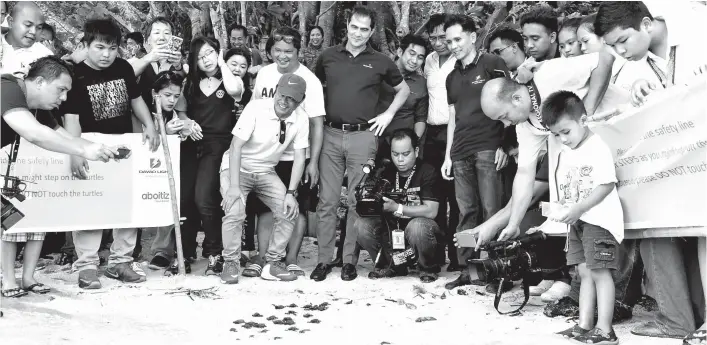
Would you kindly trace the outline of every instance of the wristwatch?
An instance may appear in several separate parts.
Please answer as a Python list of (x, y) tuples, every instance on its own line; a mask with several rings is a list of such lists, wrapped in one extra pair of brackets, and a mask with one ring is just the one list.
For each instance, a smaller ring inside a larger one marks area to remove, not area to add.
[(403, 205), (401, 204), (399, 204), (397, 209), (394, 213), (394, 216), (397, 217), (402, 217), (403, 215)]
[(290, 194), (294, 196), (295, 197), (299, 196), (298, 195), (297, 190), (288, 190), (287, 189), (286, 194)]

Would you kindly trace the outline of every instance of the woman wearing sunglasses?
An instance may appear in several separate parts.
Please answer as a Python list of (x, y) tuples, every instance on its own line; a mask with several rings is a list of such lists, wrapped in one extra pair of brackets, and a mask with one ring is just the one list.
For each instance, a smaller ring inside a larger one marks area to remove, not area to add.
[(228, 149), (232, 138), (231, 131), (237, 121), (233, 115), (234, 101), (240, 101), (245, 90), (242, 79), (233, 73), (224, 61), (219, 57), (220, 45), (218, 41), (207, 37), (197, 37), (191, 43), (190, 52), (189, 72), (184, 94), (175, 108), (180, 118), (188, 117), (196, 122), (190, 137), (196, 144), (196, 157), (195, 161), (196, 175), (194, 190), (194, 197), (205, 235), (202, 256), (209, 259), (206, 275), (221, 273), (223, 262), (221, 255), (222, 248), (221, 225), (222, 211), (220, 207), (221, 199), (219, 191), (219, 169), (224, 152)]

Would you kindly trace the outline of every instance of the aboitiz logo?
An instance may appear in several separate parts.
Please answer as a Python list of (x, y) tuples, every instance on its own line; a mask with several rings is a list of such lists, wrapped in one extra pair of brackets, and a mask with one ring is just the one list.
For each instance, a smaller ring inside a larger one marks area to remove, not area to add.
[(143, 169), (139, 170), (139, 173), (142, 174), (156, 175), (159, 174), (166, 174), (168, 170), (164, 169), (158, 169), (162, 167), (162, 162), (160, 158), (156, 157), (153, 157), (149, 159), (149, 169)]
[(153, 200), (157, 202), (166, 202), (170, 201), (170, 194), (166, 192), (156, 192), (152, 193), (148, 192), (147, 193), (143, 193), (141, 196), (142, 200)]

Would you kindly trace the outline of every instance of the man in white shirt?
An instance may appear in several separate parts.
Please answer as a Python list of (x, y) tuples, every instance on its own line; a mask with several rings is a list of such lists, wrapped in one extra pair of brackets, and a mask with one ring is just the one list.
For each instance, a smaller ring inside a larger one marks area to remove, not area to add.
[(19, 78), (24, 78), (28, 71), (31, 63), (42, 57), (54, 54), (47, 47), (37, 41), (39, 35), (44, 24), (44, 18), (40, 9), (37, 5), (32, 2), (18, 2), (13, 8), (11, 13), (7, 20), (10, 28), (8, 33), (2, 37), (2, 45), (0, 74), (11, 74)]
[[(663, 4), (659, 2), (605, 2), (599, 8), (595, 25), (596, 34), (603, 37), (606, 44), (614, 49), (616, 53), (629, 60), (645, 60), (661, 83), (654, 83), (647, 80), (639, 80), (635, 82), (631, 92), (632, 104), (641, 106), (654, 90), (678, 84), (684, 85), (696, 82), (704, 82), (704, 75), (707, 71), (707, 59), (703, 42), (696, 37), (702, 30), (701, 22), (705, 17), (696, 14), (705, 10), (687, 4), (675, 3)], [(646, 269), (648, 293), (658, 300), (658, 312), (655, 318), (632, 329), (633, 334), (653, 337), (688, 338), (704, 340), (704, 324), (699, 331), (691, 333), (697, 326), (696, 321), (703, 320), (705, 315), (694, 315), (693, 310), (704, 311), (704, 288), (705, 278), (703, 273), (701, 291), (699, 284), (700, 269), (696, 266), (705, 264), (704, 238), (657, 238), (643, 239), (640, 244), (640, 252)]]
[[(246, 202), (249, 193), (253, 191), (274, 214), (274, 224), (264, 256), (265, 264), (260, 277), (267, 280), (291, 281), (297, 279), (297, 275), (287, 269), (282, 261), (298, 215), (298, 204), (296, 198), (296, 191), (304, 168), (305, 158), (305, 151), (308, 146), (309, 128), (308, 120), (305, 113), (295, 111), (305, 98), (306, 83), (304, 79), (297, 75), (289, 73), (282, 76), (276, 88), (274, 99), (251, 100), (244, 110), (232, 132), (234, 136), (230, 149), (225, 154), (222, 162), (220, 180), (223, 199), (222, 206), (225, 213), (222, 226), (224, 267), (221, 276), (221, 282), (227, 284), (238, 283), (241, 242)], [(294, 150), (294, 161), (290, 178), (287, 188), (275, 172), (275, 168), (284, 152), (290, 145)]]
[[(427, 88), (429, 96), (427, 127), (426, 133), (423, 141), (422, 160), (436, 167), (440, 167), (444, 160), (447, 141), (447, 129), (450, 113), (453, 109), (447, 102), (446, 78), (454, 68), (457, 60), (451, 53), (446, 44), (446, 34), (444, 28), (444, 23), (447, 17), (445, 14), (434, 14), (430, 18), (426, 26), (433, 52), (427, 56), (424, 69), (424, 74), (427, 81)], [(450, 263), (446, 271), (455, 271), (459, 269), (459, 265), (455, 246), (453, 244), (453, 236), (459, 221), (459, 209), (456, 201), (453, 181), (443, 180), (440, 184), (444, 190), (439, 194), (443, 197), (440, 201), (441, 208), (446, 210), (448, 202), (450, 207), (449, 218), (446, 212), (439, 212), (435, 220), (445, 234), (445, 239), (448, 246), (448, 256)]]
[[(298, 31), (289, 27), (281, 27), (273, 33), (274, 44), (271, 50), (274, 63), (264, 67), (259, 71), (254, 85), (252, 100), (273, 98), (279, 80), (285, 73), (291, 73), (302, 77), (307, 84), (306, 95), (301, 105), (294, 111), (301, 112), (309, 118), (309, 126), (310, 130), (309, 147), (306, 151), (306, 166), (304, 174), (304, 182), (298, 189), (297, 199), (300, 206), (300, 210), (295, 229), (290, 241), (286, 258), (288, 269), (299, 275), (304, 275), (304, 271), (297, 265), (297, 259), (303, 238), (308, 226), (307, 219), (307, 212), (316, 205), (309, 205), (310, 195), (318, 193), (317, 187), (319, 178), (319, 160), (322, 144), (325, 109), (323, 89), (322, 84), (313, 72), (298, 61), (298, 56), (301, 46), (301, 37)], [(277, 166), (277, 170), (283, 173), (281, 177), (284, 181), (289, 180), (294, 158), (293, 148), (287, 148), (283, 154)], [(267, 231), (272, 228), (272, 214), (268, 212), (258, 216), (258, 235), (266, 240), (268, 236)], [(268, 243), (263, 240), (259, 240), (259, 247)], [(262, 259), (262, 254), (252, 260), (257, 264), (258, 258)]]

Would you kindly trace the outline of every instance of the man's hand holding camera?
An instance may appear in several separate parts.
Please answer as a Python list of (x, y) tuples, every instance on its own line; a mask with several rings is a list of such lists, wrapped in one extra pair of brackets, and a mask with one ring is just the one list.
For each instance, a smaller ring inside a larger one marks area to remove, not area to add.
[(395, 213), (398, 209), (400, 205), (395, 201), (391, 199), (384, 196), (383, 199), (384, 203), (383, 204), (383, 211), (389, 213)]

